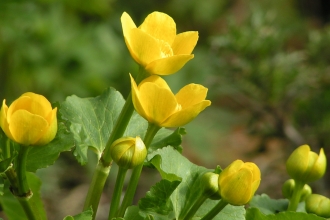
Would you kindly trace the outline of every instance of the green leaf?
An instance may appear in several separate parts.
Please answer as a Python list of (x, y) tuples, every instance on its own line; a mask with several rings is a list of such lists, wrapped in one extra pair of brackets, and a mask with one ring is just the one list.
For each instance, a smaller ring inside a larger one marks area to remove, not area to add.
[[(87, 150), (90, 146), (99, 157), (104, 149), (116, 121), (125, 102), (121, 94), (113, 88), (109, 88), (99, 96), (92, 98), (80, 98), (74, 95), (68, 97), (61, 105), (60, 111), (64, 119), (68, 120), (71, 124), (70, 129), (73, 134), (76, 148), (74, 153), (80, 163), (84, 165), (87, 161)], [(138, 115), (134, 113), (126, 131), (125, 136), (139, 136), (143, 137), (148, 123)]]
[(249, 208), (248, 210), (247, 208), (246, 220), (325, 220), (325, 218), (320, 217), (313, 214), (309, 214), (301, 212), (291, 212), (293, 211), (287, 212), (281, 212), (277, 214), (273, 214), (267, 215), (263, 214), (259, 209), (255, 208)]
[[(125, 213), (124, 218), (126, 220), (144, 220), (145, 218), (140, 214), (139, 209), (137, 206), (132, 206), (128, 207)], [(115, 219), (118, 220), (118, 219), (119, 218)]]
[(146, 213), (153, 212), (158, 213), (162, 215), (168, 215), (173, 210), (171, 201), (169, 199), (171, 195), (176, 188), (180, 183), (182, 181), (171, 181), (164, 179), (162, 179), (162, 180), (151, 187), (150, 191), (147, 192), (145, 197), (140, 200), (139, 203), (139, 208)]
[[(7, 180), (5, 183), (5, 188), (4, 195), (0, 197), (0, 202), (3, 209), (5, 213), (9, 220), (26, 220), (25, 214), (24, 211), (18, 201), (9, 190), (9, 183)], [(38, 214), (40, 215), (41, 219), (46, 219), (46, 214), (43, 207), (43, 203), (40, 196), (40, 192), (41, 182), (39, 178), (33, 173), (28, 172), (27, 175), (28, 182), (31, 189), (33, 193), (33, 195), (30, 202), (34, 203), (38, 210)]]
[(26, 167), (27, 171), (34, 172), (38, 169), (47, 167), (51, 165), (56, 161), (62, 151), (70, 151), (74, 145), (74, 141), (72, 135), (68, 130), (61, 118), (58, 118), (58, 130), (56, 136), (53, 141), (48, 144), (44, 146), (40, 146), (32, 147), (31, 148), (28, 153)]
[(94, 219), (92, 217), (93, 213), (92, 208), (89, 209), (77, 215), (73, 216), (67, 216), (62, 220), (90, 220)]
[(257, 195), (253, 197), (249, 204), (251, 208), (252, 207), (255, 207), (259, 209), (263, 214), (275, 214), (284, 211), (286, 211), (288, 206), (289, 201), (286, 199), (278, 199), (280, 200), (271, 199), (268, 195), (264, 194), (260, 195)]
[(163, 147), (170, 146), (174, 147), (176, 149), (181, 153), (182, 153), (182, 145), (181, 147), (182, 140), (182, 136), (186, 134), (185, 128), (180, 128), (180, 127), (175, 130), (175, 131), (163, 128), (164, 129), (159, 130), (152, 143), (149, 149), (147, 150), (150, 152), (152, 152)]
[[(245, 220), (245, 208), (242, 206), (237, 206), (227, 205), (224, 209), (213, 218), (213, 220)], [(211, 200), (209, 199), (204, 202), (204, 203), (198, 210), (193, 220), (196, 220), (201, 218), (207, 214), (219, 201), (217, 200)]]

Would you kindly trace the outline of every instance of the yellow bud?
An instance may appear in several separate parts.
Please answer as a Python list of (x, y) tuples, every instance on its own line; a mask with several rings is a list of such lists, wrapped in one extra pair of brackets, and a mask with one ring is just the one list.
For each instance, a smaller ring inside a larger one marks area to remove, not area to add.
[(34, 145), (44, 145), (48, 143), (53, 140), (57, 132), (57, 119), (56, 115), (57, 111), (57, 108), (52, 109), (51, 104), (44, 96), (29, 92), (22, 95), (17, 99), (8, 107), (6, 104), (6, 100), (3, 100), (3, 104), (1, 108), (0, 117), (0, 125), (5, 134), (11, 139), (16, 142), (25, 146)]
[(237, 206), (247, 204), (252, 198), (254, 194), (259, 186), (261, 180), (261, 176), (259, 168), (254, 163), (248, 162), (244, 163), (242, 160), (237, 160), (232, 163), (220, 173), (219, 178), (219, 191), (222, 198), (224, 200), (230, 204)]
[(286, 167), (287, 171), (291, 178), (304, 183), (311, 182), (320, 179), (324, 174), (326, 170), (326, 157), (324, 153), (323, 149), (321, 149), (319, 155), (311, 151), (309, 145), (302, 145), (292, 152), (286, 163)]
[(325, 218), (329, 218), (330, 216), (330, 201), (328, 198), (321, 195), (315, 194), (311, 194), (313, 195), (308, 196), (305, 202), (306, 202), (306, 209), (307, 213), (312, 213)]
[(135, 167), (143, 163), (145, 158), (147, 154), (147, 150), (143, 142), (140, 137), (137, 136), (136, 138), (130, 137), (126, 137), (120, 138), (114, 142), (113, 143), (110, 148), (111, 154), (112, 159), (118, 164), (118, 166), (126, 169), (130, 169)]
[(201, 183), (203, 190), (203, 194), (208, 198), (217, 200), (221, 198), (218, 193), (219, 189), (218, 181), (219, 179), (219, 174), (216, 174), (212, 172), (207, 172), (202, 176)]
[[(289, 179), (283, 184), (282, 189), (282, 193), (285, 198), (290, 199), (291, 199), (295, 186), (295, 181), (293, 179)], [(303, 188), (301, 193), (300, 202), (305, 201), (308, 196), (312, 194), (312, 190), (310, 186), (307, 184), (305, 184)]]

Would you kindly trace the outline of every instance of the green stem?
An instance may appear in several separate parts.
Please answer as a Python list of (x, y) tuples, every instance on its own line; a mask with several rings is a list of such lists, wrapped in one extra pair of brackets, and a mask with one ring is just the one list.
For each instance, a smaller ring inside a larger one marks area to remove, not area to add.
[(202, 194), (201, 195), (198, 199), (197, 199), (193, 205), (186, 214), (184, 218), (182, 219), (184, 220), (188, 220), (192, 219), (195, 214), (200, 207), (205, 201), (207, 198), (208, 197)]
[[(131, 92), (128, 96), (120, 114), (117, 120), (110, 136), (107, 142), (106, 146), (100, 159), (93, 175), (92, 182), (89, 188), (84, 205), (84, 210), (86, 210), (91, 206), (93, 210), (93, 218), (94, 220), (97, 211), (100, 198), (107, 178), (110, 171), (111, 167), (112, 160), (110, 152), (110, 147), (114, 141), (122, 137), (124, 133), (134, 111), (134, 106), (132, 102)], [(136, 80), (136, 82), (142, 81), (147, 75), (141, 67)]]
[[(126, 193), (123, 200), (120, 208), (119, 208), (117, 216), (119, 217), (123, 217), (127, 207), (132, 204), (132, 203), (135, 193), (143, 167), (143, 162), (142, 164), (134, 168), (127, 189)], [(156, 125), (149, 123), (149, 125), (146, 134), (144, 138), (144, 143), (147, 149), (148, 149), (154, 137), (157, 133), (160, 128)]]
[(221, 199), (215, 207), (211, 210), (202, 218), (199, 220), (210, 220), (214, 218), (217, 214), (225, 208), (228, 203), (222, 199)]
[(27, 195), (31, 193), (28, 184), (26, 176), (26, 165), (27, 155), (30, 148), (26, 146), (21, 146), (20, 150), (19, 151), (17, 162), (17, 168), (16, 168), (18, 183), (18, 195), (16, 196), (23, 196)]
[(120, 201), (120, 198), (123, 187), (123, 185), (127, 171), (128, 170), (120, 167), (119, 168), (117, 175), (116, 183), (114, 188), (113, 195), (111, 202), (110, 210), (108, 219), (111, 220), (116, 214), (117, 213)]
[(26, 162), (29, 149), (29, 147), (25, 146), (21, 146), (17, 159), (16, 173), (12, 167), (11, 167), (5, 171), (5, 173), (11, 185), (11, 188), (12, 192), (19, 202), (25, 213), (27, 217), (27, 219), (32, 220), (41, 220), (42, 218), (39, 214), (38, 209), (31, 199), (33, 195), (33, 194), (29, 187), (26, 176)]
[(105, 183), (107, 178), (110, 171), (111, 166), (105, 167), (104, 167), (102, 163), (98, 163), (93, 176), (88, 193), (87, 194), (84, 206), (84, 210), (86, 210), (91, 207), (92, 207), (93, 213), (93, 219), (95, 218), (97, 209), (103, 189)]
[(305, 184), (305, 183), (298, 181), (295, 180), (295, 185), (292, 196), (290, 199), (289, 204), (287, 211), (296, 211), (298, 207), (299, 202), (301, 197), (302, 191)]

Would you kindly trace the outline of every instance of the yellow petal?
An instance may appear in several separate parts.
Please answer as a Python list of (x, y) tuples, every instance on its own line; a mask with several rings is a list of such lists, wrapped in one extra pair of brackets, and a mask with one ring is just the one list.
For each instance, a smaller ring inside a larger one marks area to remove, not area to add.
[(194, 119), (198, 114), (211, 104), (212, 103), (208, 100), (204, 100), (204, 101), (176, 112), (169, 116), (165, 121), (160, 124), (160, 126), (165, 127), (179, 127), (184, 125), (188, 123)]
[(121, 17), (121, 21), (123, 33), (124, 37), (125, 36), (128, 34), (131, 29), (136, 28), (136, 26), (134, 22), (131, 17), (130, 17), (128, 13), (124, 12)]
[(22, 95), (11, 104), (8, 111), (8, 115), (9, 121), (8, 121), (10, 124), (10, 119), (12, 114), (17, 110), (24, 109), (33, 114), (35, 114), (45, 118), (48, 116), (52, 109), (50, 102), (44, 97), (44, 96), (32, 93), (25, 93)]
[(135, 28), (130, 30), (128, 34), (125, 37), (125, 41), (127, 45), (131, 55), (135, 61), (143, 66), (148, 66), (146, 65), (153, 61), (161, 58), (161, 50), (160, 50), (158, 41), (146, 33), (145, 33), (139, 29)]
[(185, 32), (181, 33), (176, 36), (174, 41), (172, 45), (172, 49), (174, 54), (176, 55), (183, 54), (191, 54), (197, 43), (198, 39), (198, 32), (194, 31), (188, 31), (190, 32)]
[(141, 100), (140, 95), (140, 93), (137, 85), (134, 79), (130, 74), (131, 83), (132, 95), (132, 101), (135, 109), (143, 118), (147, 119), (148, 116), (147, 116), (143, 107), (140, 101)]
[(8, 107), (5, 102), (7, 101), (4, 98), (3, 103), (1, 108), (0, 117), (0, 125), (2, 129), (8, 138), (12, 139), (13, 141), (13, 138), (11, 134), (9, 129), (9, 125), (7, 121), (7, 117)]
[(170, 87), (168, 85), (165, 80), (161, 77), (160, 77), (157, 75), (150, 75), (152, 76), (148, 77), (141, 82), (140, 85), (143, 85), (143, 83), (150, 82), (151, 82), (157, 85), (161, 88), (168, 89), (170, 91), (171, 91)]
[(220, 192), (223, 199), (232, 205), (243, 205), (249, 202), (252, 196), (252, 180), (253, 176), (251, 171), (248, 169), (239, 169), (241, 170), (234, 175), (235, 176), (230, 176), (226, 178), (225, 177), (224, 184), (220, 186)]
[(317, 159), (314, 163), (307, 178), (305, 178), (309, 180), (310, 181), (314, 181), (321, 178), (325, 173), (327, 164), (327, 160), (325, 155), (324, 152), (323, 148), (321, 148), (320, 151), (319, 156), (318, 154)]
[(306, 170), (307, 170), (309, 162), (308, 156), (310, 151), (310, 147), (307, 145), (302, 145), (292, 152), (286, 163), (286, 166), (288, 174), (294, 179), (301, 179)]
[(245, 165), (247, 167), (253, 172), (253, 179), (255, 180), (259, 180), (261, 179), (261, 175), (259, 167), (254, 163), (248, 162), (246, 162)]
[(42, 135), (40, 139), (35, 143), (33, 144), (36, 145), (41, 145), (41, 146), (46, 144), (53, 140), (55, 138), (57, 131), (57, 119), (56, 115), (57, 111), (57, 108), (54, 108), (50, 113), (49, 117), (47, 117), (47, 118), (49, 125), (49, 126)]
[(165, 120), (176, 111), (177, 107), (177, 103), (174, 94), (170, 90), (160, 87), (156, 84), (149, 82), (145, 82), (139, 86), (140, 98), (140, 102), (147, 116), (148, 121), (157, 125), (161, 125), (164, 120)]
[(153, 61), (146, 66), (145, 68), (150, 74), (165, 75), (169, 75), (174, 73), (181, 69), (186, 63), (194, 57), (194, 55), (175, 55), (173, 56), (167, 57), (162, 59), (158, 59)]
[(204, 100), (205, 100), (207, 93), (208, 89), (205, 87), (201, 85), (195, 84), (189, 84), (182, 88), (176, 95), (177, 102), (181, 105), (182, 109), (184, 109), (188, 107), (196, 104)]
[(157, 39), (162, 40), (170, 44), (170, 46), (173, 42), (175, 38), (176, 34), (176, 25), (174, 21), (171, 17), (164, 13), (158, 12), (154, 12), (150, 14), (149, 14), (139, 28), (143, 31), (147, 33)]
[(9, 124), (9, 129), (12, 135), (14, 140), (19, 143), (27, 146), (32, 145), (38, 141), (42, 135), (48, 128), (48, 122), (43, 118), (37, 115), (32, 114), (29, 112), (25, 110), (17, 110), (12, 114), (10, 123)]
[(244, 167), (244, 162), (241, 160), (236, 160), (233, 162), (222, 171), (223, 173), (223, 175), (220, 175), (219, 178), (219, 184), (222, 185), (224, 180), (224, 177), (227, 177), (233, 175), (237, 172), (242, 168), (243, 165)]

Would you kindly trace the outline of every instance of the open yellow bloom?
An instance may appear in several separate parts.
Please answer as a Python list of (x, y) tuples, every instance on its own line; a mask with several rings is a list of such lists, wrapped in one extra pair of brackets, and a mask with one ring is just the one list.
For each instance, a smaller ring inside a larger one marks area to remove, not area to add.
[(258, 188), (261, 180), (261, 176), (259, 168), (254, 163), (248, 162), (244, 163), (242, 160), (237, 160), (232, 163), (220, 173), (219, 178), (219, 192), (223, 200), (227, 202), (232, 205), (236, 205), (237, 206), (247, 204), (252, 198), (255, 192)]
[(195, 56), (191, 54), (198, 40), (198, 32), (194, 31), (184, 32), (177, 35), (176, 32), (176, 25), (173, 19), (166, 14), (159, 12), (154, 12), (148, 15), (142, 24), (138, 28), (135, 24), (131, 17), (125, 12), (122, 15), (121, 20), (124, 38), (127, 46), (131, 55), (135, 61), (145, 68), (150, 74), (167, 75), (174, 73), (181, 69), (188, 61)]
[(184, 87), (175, 95), (173, 93), (165, 81), (160, 77), (156, 75), (152, 75), (141, 82), (138, 87), (131, 75), (132, 97), (133, 103), (136, 111), (149, 122), (157, 125), (161, 127), (177, 127), (185, 125), (192, 120), (202, 111), (212, 103), (208, 100), (205, 100), (208, 89), (198, 84), (190, 84)]
[(22, 95), (17, 99), (8, 107), (5, 102), (7, 100), (3, 100), (3, 104), (1, 108), (0, 119), (0, 125), (6, 135), (11, 139), (18, 143), (26, 146), (31, 145), (44, 145), (50, 142), (55, 137), (57, 130), (57, 120), (56, 116), (57, 108), (52, 109), (51, 104), (44, 96), (29, 92)]

